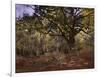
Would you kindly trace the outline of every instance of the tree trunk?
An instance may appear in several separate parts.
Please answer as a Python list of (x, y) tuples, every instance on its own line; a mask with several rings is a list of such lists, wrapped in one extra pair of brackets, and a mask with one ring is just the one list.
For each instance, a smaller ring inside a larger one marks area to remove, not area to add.
[(68, 48), (68, 53), (74, 48), (75, 44), (75, 39), (74, 35), (70, 35), (68, 42), (69, 50)]

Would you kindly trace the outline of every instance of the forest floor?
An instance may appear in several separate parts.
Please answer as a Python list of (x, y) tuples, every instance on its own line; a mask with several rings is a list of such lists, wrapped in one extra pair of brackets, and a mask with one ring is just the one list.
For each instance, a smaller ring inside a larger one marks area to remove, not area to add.
[(94, 52), (90, 51), (91, 52), (81, 52), (78, 56), (74, 55), (67, 56), (61, 59), (57, 60), (54, 58), (51, 59), (50, 57), (42, 55), (40, 56), (27, 57), (17, 56), (16, 59), (16, 73), (31, 72), (35, 72), (50, 71), (63, 70), (67, 70), (82, 69), (89, 69), (94, 68)]

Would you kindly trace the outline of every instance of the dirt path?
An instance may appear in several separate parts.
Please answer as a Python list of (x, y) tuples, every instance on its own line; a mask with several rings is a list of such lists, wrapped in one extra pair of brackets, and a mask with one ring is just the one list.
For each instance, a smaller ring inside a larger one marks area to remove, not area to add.
[(47, 57), (42, 57), (44, 56), (40, 57), (29, 57), (27, 58), (23, 57), (25, 58), (21, 57), (17, 57), (16, 60), (16, 71), (17, 73), (24, 72), (31, 72), (46, 71), (50, 71), (61, 70), (65, 70), (80, 69), (85, 69), (94, 68), (94, 53), (89, 53), (91, 52), (87, 53), (81, 53), (80, 56), (76, 56), (78, 57), (74, 56), (68, 57), (66, 58), (66, 62), (61, 64), (59, 64), (55, 61), (54, 60), (48, 61)]

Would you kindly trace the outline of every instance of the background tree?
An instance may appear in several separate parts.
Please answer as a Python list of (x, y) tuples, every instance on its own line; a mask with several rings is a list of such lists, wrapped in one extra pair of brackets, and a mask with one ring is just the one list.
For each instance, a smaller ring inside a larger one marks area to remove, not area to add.
[[(16, 32), (17, 36), (17, 39), (23, 38), (30, 37), (31, 42), (27, 42), (26, 46), (29, 45), (31, 46), (31, 51), (38, 55), (42, 53), (44, 53), (48, 51), (59, 51), (64, 50), (64, 52), (67, 52), (72, 50), (75, 46), (76, 39), (75, 38), (77, 35), (82, 33), (82, 32), (86, 34), (85, 37), (86, 39), (86, 35), (90, 36), (90, 39), (89, 38), (86, 40), (90, 40), (93, 41), (94, 37), (93, 38), (94, 32), (94, 9), (92, 8), (87, 8), (69, 7), (65, 7), (47, 6), (42, 6), (24, 5), (24, 6), (32, 8), (34, 12), (32, 17), (27, 14), (23, 14), (23, 18), (20, 19), (16, 21), (16, 26), (18, 32)], [(19, 33), (19, 32), (23, 34), (21, 36)], [(66, 43), (63, 42), (67, 41), (66, 42)], [(54, 41), (55, 44), (53, 44)], [(63, 47), (60, 46), (63, 45)], [(36, 41), (38, 42), (33, 42)], [(19, 45), (18, 42), (17, 44)], [(32, 45), (31, 43), (32, 41)], [(52, 43), (50, 43), (51, 41)], [(66, 49), (67, 47), (67, 51)], [(37, 39), (39, 40), (36, 40)]]
[[(75, 41), (75, 36), (78, 34), (82, 31), (87, 34), (91, 34), (89, 33), (93, 32), (94, 20), (93, 21), (94, 17), (94, 9), (92, 8), (83, 8), (73, 7), (75, 8), (71, 7), (59, 7), (53, 6), (55, 7), (51, 6), (33, 6), (35, 7), (34, 11), (35, 10), (34, 16), (36, 17), (36, 21), (35, 24), (36, 30), (40, 32), (41, 33), (45, 34), (49, 34), (51, 36), (59, 36), (64, 38), (68, 44), (70, 50), (74, 47)], [(29, 7), (31, 7), (30, 5)]]

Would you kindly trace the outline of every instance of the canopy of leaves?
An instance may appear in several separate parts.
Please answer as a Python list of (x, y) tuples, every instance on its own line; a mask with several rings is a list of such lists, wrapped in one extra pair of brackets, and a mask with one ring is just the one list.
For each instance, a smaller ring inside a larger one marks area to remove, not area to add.
[[(94, 38), (94, 9), (92, 8), (87, 8), (71, 7), (65, 7), (51, 6), (47, 6), (31, 5), (24, 5), (24, 6), (32, 8), (34, 12), (33, 16), (29, 16), (28, 14), (24, 14), (24, 17), (20, 19), (16, 20), (16, 31), (17, 39), (16, 41), (20, 40), (21, 37), (27, 37), (29, 34), (29, 38), (26, 39), (30, 40), (28, 39), (33, 40), (30, 38), (35, 38), (37, 42), (37, 44), (40, 44), (40, 38), (45, 40), (41, 40), (45, 42), (46, 46), (51, 47), (49, 46), (51, 41), (53, 42), (51, 43), (55, 42), (51, 39), (55, 39), (59, 37), (58, 42), (60, 39), (60, 38), (64, 39), (67, 43), (70, 48), (74, 46), (75, 42), (76, 39), (75, 39), (78, 34), (79, 36), (78, 35), (78, 39), (81, 34), (82, 36), (81, 38), (85, 39), (88, 36), (86, 35), (90, 36), (91, 40), (95, 39)], [(36, 43), (31, 44), (31, 41), (30, 44), (31, 45), (35, 44)], [(85, 38), (83, 38), (83, 35), (84, 35)], [(39, 47), (36, 45), (35, 45), (35, 46)], [(42, 42), (41, 44), (43, 44)]]

